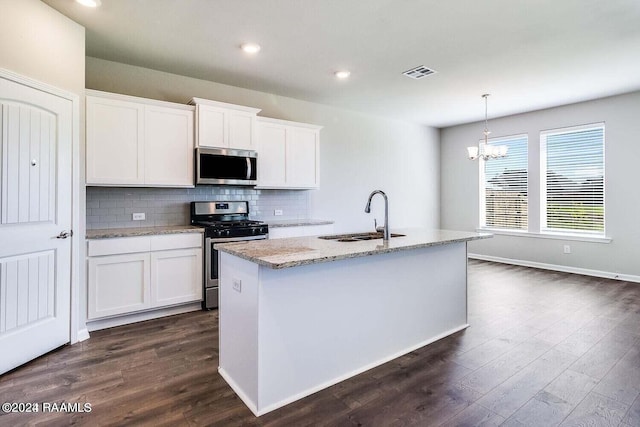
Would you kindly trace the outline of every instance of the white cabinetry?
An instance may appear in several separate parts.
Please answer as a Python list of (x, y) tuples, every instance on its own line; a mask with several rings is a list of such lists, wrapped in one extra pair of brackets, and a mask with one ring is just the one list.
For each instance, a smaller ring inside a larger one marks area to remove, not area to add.
[(194, 144), (193, 111), (156, 106), (145, 106), (145, 186), (194, 186)]
[(203, 283), (202, 268), (202, 235), (198, 233), (88, 240), (88, 319), (90, 320), (201, 300)]
[(202, 299), (203, 276), (202, 249), (186, 249), (151, 252), (151, 284), (152, 306), (157, 307), (194, 301)]
[(89, 258), (89, 292), (88, 319), (92, 319), (142, 310), (150, 307), (150, 260), (148, 252), (122, 255), (112, 255), (101, 257)]
[(87, 90), (86, 105), (86, 172), (88, 185), (129, 186), (189, 187), (194, 185), (193, 165), (194, 161), (194, 107), (96, 91)]
[(260, 109), (219, 102), (200, 98), (193, 98), (189, 103), (196, 106), (196, 146), (203, 147), (224, 148), (250, 150), (256, 150), (255, 124), (256, 116)]
[(319, 187), (319, 138), (320, 126), (268, 118), (258, 117), (258, 178), (257, 188), (311, 189)]

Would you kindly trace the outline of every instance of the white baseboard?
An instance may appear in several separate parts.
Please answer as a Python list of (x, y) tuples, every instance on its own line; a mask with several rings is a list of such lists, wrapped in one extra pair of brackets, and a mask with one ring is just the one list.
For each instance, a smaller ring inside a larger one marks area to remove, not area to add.
[(87, 322), (87, 329), (89, 332), (127, 324), (159, 318), (168, 316), (178, 314), (201, 310), (201, 302), (198, 302), (182, 305), (148, 311), (108, 318), (95, 320)]
[(87, 328), (86, 328), (79, 330), (77, 333), (77, 342), (81, 342), (86, 340), (90, 338), (89, 332)]
[(264, 413), (259, 411), (256, 405), (252, 400), (224, 369), (225, 368), (218, 367), (218, 372), (227, 383), (232, 389), (251, 411), (257, 418)]
[(530, 261), (491, 256), (487, 255), (469, 253), (467, 257), (475, 259), (522, 266), (569, 273), (598, 277), (631, 282), (640, 283), (640, 276), (595, 270), (561, 265), (542, 263)]

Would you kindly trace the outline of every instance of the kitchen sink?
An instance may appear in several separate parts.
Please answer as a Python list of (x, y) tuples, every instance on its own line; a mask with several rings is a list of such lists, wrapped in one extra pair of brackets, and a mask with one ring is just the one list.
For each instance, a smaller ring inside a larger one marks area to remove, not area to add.
[[(333, 235), (319, 236), (318, 238), (326, 240), (335, 240), (341, 242), (352, 242), (372, 240), (379, 239), (383, 238), (383, 232), (365, 232), (363, 233), (357, 233), (345, 234)], [(390, 233), (390, 237), (401, 237), (406, 236), (403, 234)]]

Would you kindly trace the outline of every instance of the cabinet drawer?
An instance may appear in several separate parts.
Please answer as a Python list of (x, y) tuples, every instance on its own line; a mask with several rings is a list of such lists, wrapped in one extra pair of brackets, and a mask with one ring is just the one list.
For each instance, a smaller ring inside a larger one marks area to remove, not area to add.
[(122, 254), (145, 252), (149, 252), (151, 247), (151, 236), (140, 236), (138, 237), (112, 238), (95, 240), (88, 240), (88, 245), (87, 256), (98, 256)]
[(153, 251), (167, 250), (189, 248), (198, 248), (202, 247), (203, 239), (202, 233), (197, 232), (195, 233), (187, 233), (166, 235), (152, 236), (150, 250)]

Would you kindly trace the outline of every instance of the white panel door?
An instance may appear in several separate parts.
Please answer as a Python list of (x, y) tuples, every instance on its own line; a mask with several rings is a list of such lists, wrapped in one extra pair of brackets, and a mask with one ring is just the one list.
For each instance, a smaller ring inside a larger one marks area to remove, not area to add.
[(63, 232), (69, 232), (71, 225), (71, 193), (73, 105), (71, 101), (0, 77), (0, 350), (0, 374), (16, 367), (70, 341), (70, 300), (71, 238), (57, 238)]
[(194, 149), (193, 126), (193, 111), (155, 106), (145, 106), (145, 185), (166, 186), (194, 186)]

